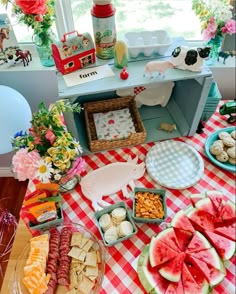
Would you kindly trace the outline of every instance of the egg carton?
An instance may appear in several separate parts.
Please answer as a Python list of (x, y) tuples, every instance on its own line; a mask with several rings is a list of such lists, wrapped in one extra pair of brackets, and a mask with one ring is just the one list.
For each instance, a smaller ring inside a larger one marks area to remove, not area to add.
[(129, 56), (133, 58), (135, 58), (141, 53), (145, 56), (150, 56), (155, 53), (163, 56), (170, 46), (172, 42), (171, 38), (165, 30), (155, 30), (153, 31), (131, 32), (129, 32), (125, 33), (124, 37), (124, 41), (126, 42), (128, 48)]

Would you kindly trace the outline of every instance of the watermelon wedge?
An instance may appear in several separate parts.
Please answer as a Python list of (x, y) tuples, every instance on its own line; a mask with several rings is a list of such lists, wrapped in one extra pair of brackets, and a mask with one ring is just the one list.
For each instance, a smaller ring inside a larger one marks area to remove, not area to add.
[(193, 233), (180, 229), (174, 228), (174, 229), (176, 236), (179, 248), (180, 248), (183, 253), (187, 248), (192, 238), (193, 234)]
[(208, 290), (203, 292), (201, 288), (196, 282), (189, 270), (187, 265), (184, 262), (183, 266), (182, 275), (182, 282), (185, 294), (199, 294), (208, 293)]
[(210, 231), (214, 231), (214, 222), (212, 216), (205, 212), (200, 209), (196, 208), (192, 208), (187, 214), (187, 218), (188, 217), (195, 228), (197, 230), (201, 232), (203, 232), (206, 230)]
[(195, 267), (205, 278), (208, 283), (213, 287), (220, 283), (224, 278), (226, 273), (225, 270), (225, 268), (222, 262), (221, 263), (221, 270), (218, 270), (206, 264), (205, 262), (190, 255), (188, 256), (187, 257), (187, 261)]
[(205, 278), (203, 274), (202, 276), (201, 270), (200, 272), (196, 267), (192, 266), (192, 264), (186, 264), (190, 273), (194, 279), (197, 285), (200, 287), (201, 291), (200, 293), (208, 293), (209, 288), (209, 284)]
[(204, 199), (205, 195), (201, 194), (192, 194), (190, 197), (191, 202), (193, 207), (195, 207), (195, 204), (200, 200)]
[(214, 230), (214, 233), (216, 233), (233, 241), (236, 241), (236, 224), (234, 223), (233, 225), (227, 226), (219, 227)]
[(186, 251), (187, 253), (196, 252), (207, 249), (212, 247), (208, 240), (203, 236), (200, 232), (196, 231), (193, 237), (188, 246)]
[(220, 216), (223, 221), (234, 221), (235, 223), (236, 219), (236, 212), (235, 205), (232, 201), (228, 200), (227, 200), (223, 206), (220, 213)]
[(154, 237), (152, 237), (150, 244), (149, 256), (151, 265), (152, 267), (159, 266), (164, 263), (176, 257), (179, 253), (172, 249), (167, 245), (166, 245), (159, 240)]
[(207, 191), (206, 193), (206, 197), (210, 197), (209, 198), (211, 201), (216, 210), (216, 211), (220, 211), (221, 209), (221, 207), (223, 203), (223, 195), (221, 191), (213, 190), (211, 191)]
[(179, 210), (175, 215), (172, 220), (171, 222), (171, 226), (175, 228), (181, 229), (187, 231), (194, 233), (195, 231), (195, 230), (191, 223), (187, 217), (184, 211), (183, 210)]
[(182, 252), (176, 257), (172, 259), (161, 267), (161, 269), (159, 269), (159, 273), (165, 278), (170, 281), (174, 282), (178, 282), (180, 280), (183, 264), (185, 257), (185, 253)]
[(178, 252), (179, 254), (181, 251), (181, 249), (179, 247), (175, 232), (173, 228), (166, 228), (158, 234), (155, 238), (157, 240), (158, 240), (168, 246), (172, 249)]
[(156, 294), (161, 293), (165, 293), (166, 290), (170, 282), (165, 279), (161, 276), (156, 268), (154, 268), (150, 265), (149, 258), (149, 245), (145, 246), (138, 259), (138, 264), (137, 271), (140, 281), (147, 292), (148, 293)]
[(220, 270), (221, 267), (220, 258), (217, 253), (215, 249), (213, 247), (211, 248), (197, 252), (191, 252), (191, 256), (201, 260), (205, 262), (212, 267), (216, 268), (216, 269)]
[(215, 216), (217, 212), (217, 211), (213, 205), (210, 199), (208, 198), (204, 198), (200, 200), (195, 204), (195, 207), (199, 209), (200, 210), (204, 211), (215, 217)]
[(209, 240), (212, 244), (221, 258), (224, 260), (229, 260), (233, 255), (235, 251), (235, 242), (228, 239), (222, 236), (212, 232), (205, 231), (205, 233), (204, 233)]
[(170, 282), (168, 287), (165, 293), (166, 294), (184, 294), (183, 283), (182, 285), (182, 280), (180, 279), (181, 280), (177, 283), (172, 283)]

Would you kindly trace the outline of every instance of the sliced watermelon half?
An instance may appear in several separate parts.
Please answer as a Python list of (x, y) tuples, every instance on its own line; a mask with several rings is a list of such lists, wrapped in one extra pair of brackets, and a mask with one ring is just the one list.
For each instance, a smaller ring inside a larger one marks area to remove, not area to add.
[(166, 289), (167, 289), (170, 282), (163, 278), (160, 274), (156, 268), (154, 268), (150, 265), (149, 258), (149, 245), (145, 246), (140, 255), (138, 259), (138, 264), (137, 271), (139, 279), (145, 290), (149, 293), (156, 294), (161, 293), (165, 293)]
[(198, 208), (192, 208), (187, 214), (187, 216), (197, 231), (203, 232), (206, 230), (210, 231), (214, 231), (214, 224), (213, 217), (206, 212)]
[(184, 290), (181, 278), (180, 281), (176, 283), (177, 282), (170, 282), (168, 287), (165, 293), (166, 294), (184, 294)]
[(225, 268), (222, 262), (220, 260), (221, 264), (221, 270), (216, 269), (210, 266), (205, 262), (190, 255), (188, 255), (186, 259), (187, 259), (187, 262), (195, 266), (195, 267), (198, 271), (202, 273), (202, 274), (210, 285), (213, 287), (220, 283), (224, 278), (226, 274)]
[(220, 216), (223, 221), (234, 221), (235, 223), (236, 219), (236, 210), (235, 205), (232, 201), (228, 200), (227, 200), (223, 206), (220, 213)]
[(193, 233), (180, 229), (176, 228), (174, 228), (174, 229), (178, 243), (178, 245), (182, 252), (184, 252), (187, 248), (192, 238), (193, 234)]
[(150, 262), (152, 267), (159, 266), (172, 259), (176, 257), (179, 253), (172, 249), (167, 245), (163, 243), (159, 240), (154, 237), (153, 236), (150, 243), (149, 254)]
[(207, 249), (212, 247), (212, 246), (209, 242), (204, 235), (197, 231), (196, 231), (194, 235), (187, 248), (186, 252), (188, 253), (195, 252), (199, 252), (199, 251)]
[(217, 212), (217, 211), (213, 205), (210, 199), (208, 198), (204, 198), (200, 200), (195, 204), (195, 207), (208, 213), (214, 217), (215, 217), (215, 216)]
[(172, 220), (171, 222), (171, 226), (175, 228), (181, 229), (187, 231), (194, 233), (195, 231), (195, 230), (188, 218), (183, 210), (179, 210), (175, 215)]
[(221, 258), (224, 260), (228, 260), (233, 256), (235, 252), (235, 248), (236, 244), (235, 242), (224, 237), (218, 234), (212, 232), (206, 231), (204, 233), (208, 239), (212, 244)]
[(165, 229), (159, 233), (158, 234), (155, 238), (161, 242), (168, 246), (172, 249), (178, 252), (179, 254), (181, 251), (181, 250), (178, 243), (174, 229), (171, 227)]
[(236, 225), (235, 223), (229, 226), (225, 226), (216, 228), (214, 231), (214, 233), (216, 233), (233, 241), (236, 241)]
[(195, 204), (200, 200), (204, 199), (205, 195), (201, 194), (192, 194), (190, 197), (191, 202), (193, 206), (194, 208), (195, 206)]
[(182, 275), (182, 282), (185, 294), (203, 294), (208, 293), (208, 288), (207, 290), (201, 289), (201, 286), (196, 282), (188, 268), (188, 267), (184, 262), (183, 266)]
[(159, 269), (159, 273), (165, 278), (170, 281), (174, 282), (178, 282), (180, 280), (183, 264), (185, 257), (185, 253), (183, 252), (165, 264)]
[(216, 268), (216, 269), (220, 270), (221, 266), (220, 258), (215, 249), (213, 247), (211, 248), (197, 252), (193, 252), (189, 253), (188, 254), (195, 258), (200, 259), (200, 260), (205, 262), (212, 267)]

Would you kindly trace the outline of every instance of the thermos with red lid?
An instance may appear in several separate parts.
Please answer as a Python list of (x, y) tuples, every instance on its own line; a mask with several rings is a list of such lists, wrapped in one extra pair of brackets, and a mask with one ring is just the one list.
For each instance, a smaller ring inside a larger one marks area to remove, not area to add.
[(93, 27), (95, 47), (96, 47), (96, 54), (98, 58), (105, 59), (110, 59), (114, 57), (114, 48), (116, 41), (116, 37), (115, 14), (115, 9), (110, 0), (93, 0), (94, 4), (91, 10)]

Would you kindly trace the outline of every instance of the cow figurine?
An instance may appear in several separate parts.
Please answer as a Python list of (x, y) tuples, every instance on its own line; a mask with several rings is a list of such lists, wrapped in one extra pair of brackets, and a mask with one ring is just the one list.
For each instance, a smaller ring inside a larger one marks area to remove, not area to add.
[(175, 68), (174, 67), (173, 63), (167, 60), (165, 61), (161, 61), (155, 60), (157, 61), (151, 61), (147, 63), (145, 67), (144, 76), (148, 73), (151, 78), (153, 78), (153, 73), (158, 72), (158, 74), (162, 74), (164, 78), (165, 77), (165, 73), (167, 69), (171, 68)]
[(110, 195), (122, 190), (124, 197), (128, 198), (131, 196), (127, 189), (128, 184), (133, 191), (134, 187), (134, 181), (140, 178), (144, 175), (145, 171), (145, 164), (144, 162), (137, 164), (138, 157), (133, 159), (129, 158), (126, 162), (117, 162), (108, 164), (85, 175), (80, 182), (82, 192), (86, 198), (90, 200), (95, 211), (100, 210), (104, 207), (110, 204), (101, 198), (106, 195)]
[(177, 69), (188, 70), (197, 72), (201, 72), (202, 68), (203, 60), (208, 58), (210, 54), (211, 48), (209, 47), (192, 49), (187, 47), (182, 46), (176, 47), (172, 53), (171, 61)]

